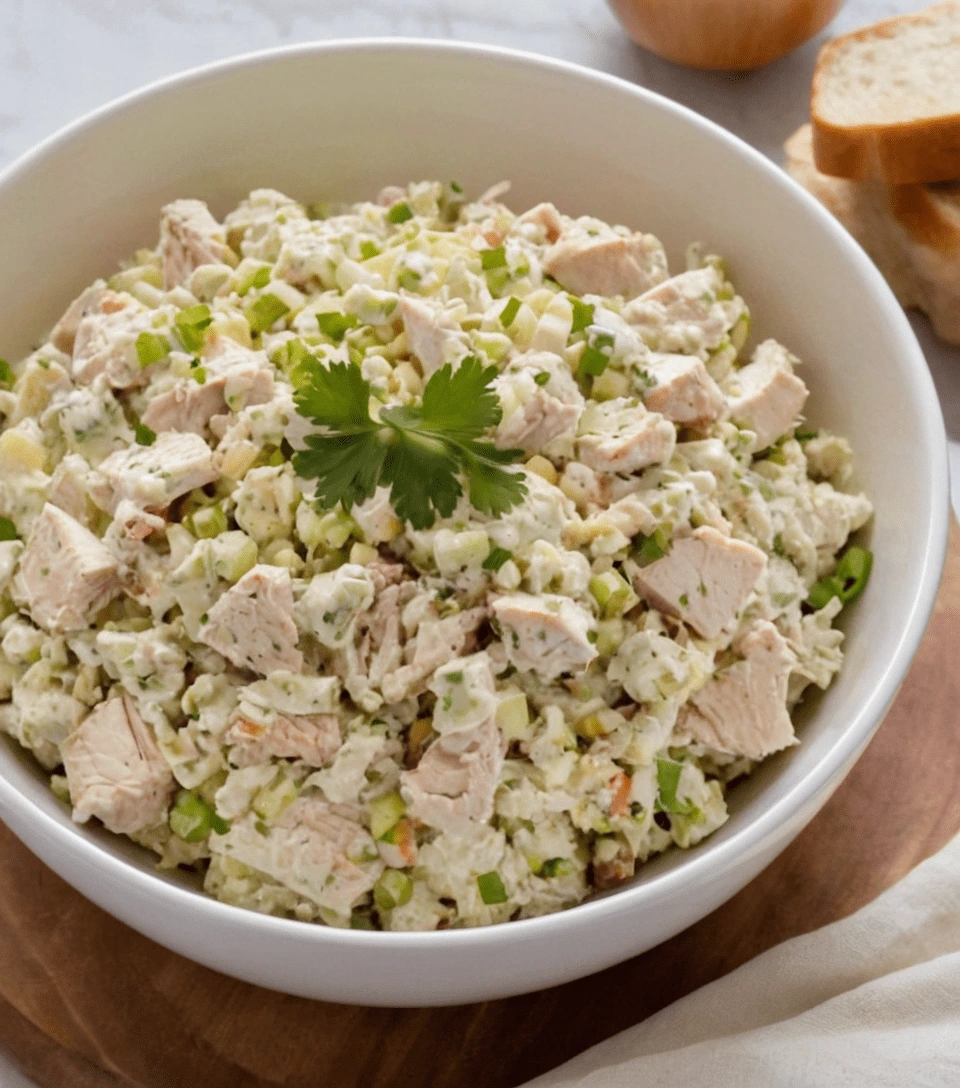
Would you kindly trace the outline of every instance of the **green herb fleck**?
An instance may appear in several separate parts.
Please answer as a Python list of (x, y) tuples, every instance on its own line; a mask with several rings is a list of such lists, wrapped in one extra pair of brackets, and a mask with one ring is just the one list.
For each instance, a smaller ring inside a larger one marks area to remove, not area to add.
[(500, 570), (506, 562), (512, 559), (512, 552), (499, 546), (495, 546), (481, 565), (483, 569), (496, 572)]
[(21, 539), (14, 523), (11, 519), (4, 517), (0, 517), (0, 542), (6, 542)]
[(155, 432), (150, 428), (141, 422), (137, 422), (134, 428), (135, 442), (142, 446), (151, 446), (155, 442), (156, 436)]

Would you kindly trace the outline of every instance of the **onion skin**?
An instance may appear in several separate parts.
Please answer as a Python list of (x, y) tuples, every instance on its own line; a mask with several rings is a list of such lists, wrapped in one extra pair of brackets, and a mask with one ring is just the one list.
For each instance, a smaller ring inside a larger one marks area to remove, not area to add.
[(844, 0), (607, 0), (632, 40), (648, 50), (672, 62), (703, 70), (743, 71), (758, 68), (780, 58), (822, 30), (835, 16)]

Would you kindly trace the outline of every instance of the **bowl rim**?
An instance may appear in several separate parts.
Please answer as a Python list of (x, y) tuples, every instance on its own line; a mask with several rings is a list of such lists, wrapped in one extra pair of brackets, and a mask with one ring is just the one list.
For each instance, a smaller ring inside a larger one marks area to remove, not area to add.
[(898, 641), (870, 695), (824, 755), (790, 791), (770, 802), (768, 808), (705, 853), (691, 852), (680, 865), (640, 883), (580, 903), (568, 910), (495, 925), (438, 931), (397, 932), (352, 930), (273, 916), (228, 904), (137, 867), (72, 826), (66, 828), (0, 775), (0, 802), (44, 835), (77, 854), (77, 859), (109, 879), (129, 886), (139, 896), (162, 901), (165, 907), (191, 912), (207, 925), (217, 923), (280, 939), (372, 951), (397, 951), (458, 946), (463, 951), (481, 952), (493, 946), (567, 936), (585, 926), (689, 892), (755, 852), (784, 825), (797, 818), (805, 806), (860, 754), (892, 701), (909, 668), (931, 616), (946, 557), (949, 526), (948, 453), (942, 411), (923, 353), (903, 310), (882, 275), (863, 250), (821, 204), (768, 157), (720, 125), (675, 101), (623, 78), (563, 60), (509, 47), (418, 37), (357, 37), (303, 42), (242, 53), (162, 77), (95, 108), (46, 137), (0, 171), (0, 192), (45, 159), (109, 118), (120, 115), (145, 101), (249, 67), (301, 56), (361, 52), (418, 52), (435, 55), (465, 55), (497, 65), (548, 71), (572, 81), (598, 85), (642, 100), (728, 146), (808, 209), (888, 311), (896, 338), (893, 350), (907, 360), (914, 381), (916, 401), (927, 426), (931, 504), (925, 530), (920, 579)]

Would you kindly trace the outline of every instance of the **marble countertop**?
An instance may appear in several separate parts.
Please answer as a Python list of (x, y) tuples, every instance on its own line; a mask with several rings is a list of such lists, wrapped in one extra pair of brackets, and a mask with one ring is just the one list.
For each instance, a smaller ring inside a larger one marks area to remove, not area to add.
[[(468, 40), (535, 51), (600, 69), (649, 87), (708, 116), (779, 161), (782, 142), (806, 117), (810, 78), (818, 47), (816, 39), (763, 71), (738, 76), (687, 71), (645, 53), (628, 40), (602, 0), (402, 0), (138, 0), (4, 0), (0, 5), (0, 169), (58, 127), (111, 99), (154, 79), (229, 55), (298, 41), (363, 36), (407, 36)], [(950, 436), (953, 476), (960, 481), (960, 351), (936, 342), (924, 318), (913, 320), (937, 384)], [(882, 17), (920, 8), (919, 0), (850, 0), (829, 29), (836, 34)], [(0, 1058), (0, 1087), (29, 1088), (27, 1083)], [(954, 506), (960, 508), (960, 487), (954, 484)]]

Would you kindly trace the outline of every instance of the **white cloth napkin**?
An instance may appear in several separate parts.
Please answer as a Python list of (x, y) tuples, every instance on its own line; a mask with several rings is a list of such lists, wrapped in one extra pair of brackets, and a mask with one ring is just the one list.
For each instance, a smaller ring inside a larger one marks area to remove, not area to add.
[(853, 916), (775, 947), (731, 973), (528, 1084), (526, 1088), (673, 1088), (955, 1088), (960, 1085), (960, 837)]

